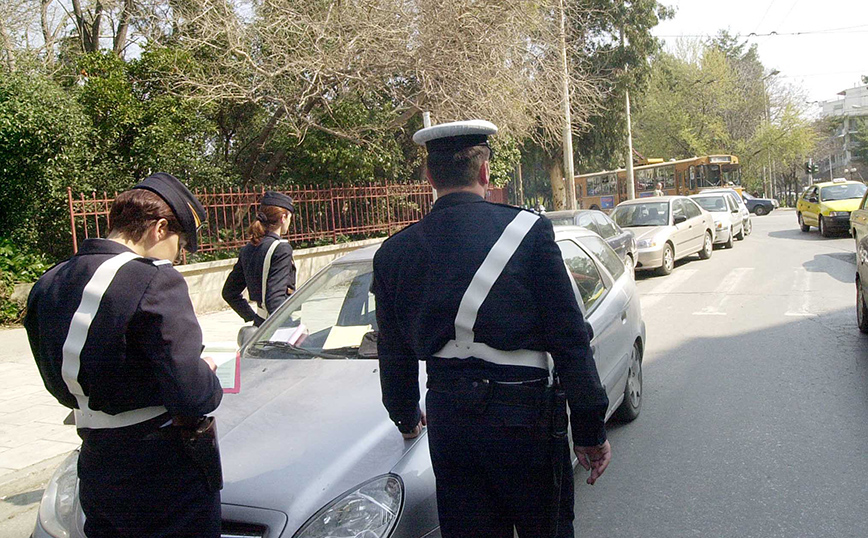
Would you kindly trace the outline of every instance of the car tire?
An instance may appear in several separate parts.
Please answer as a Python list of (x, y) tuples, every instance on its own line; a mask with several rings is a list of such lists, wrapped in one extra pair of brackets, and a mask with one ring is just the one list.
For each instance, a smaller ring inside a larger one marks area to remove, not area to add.
[(713, 244), (712, 237), (710, 232), (706, 232), (704, 242), (703, 249), (699, 251), (699, 258), (705, 260), (711, 257), (713, 249)]
[(734, 241), (732, 229), (730, 227), (727, 241), (723, 244), (723, 247), (728, 249), (732, 249), (734, 245)]
[(628, 253), (625, 258), (625, 265), (635, 281), (635, 261), (632, 255)]
[(810, 226), (804, 223), (804, 221), (803, 217), (801, 213), (798, 213), (797, 217), (801, 232), (809, 232), (810, 230)]
[(857, 321), (859, 329), (862, 333), (868, 334), (868, 307), (865, 302), (865, 297), (862, 288), (861, 280), (857, 278), (856, 282), (857, 292), (857, 299), (856, 303), (857, 313)]
[(752, 232), (752, 222), (750, 218), (748, 218), (747, 227), (745, 233), (746, 236), (750, 235)]
[(642, 356), (640, 346), (638, 341), (633, 343), (633, 348), (628, 369), (627, 380), (624, 393), (624, 399), (615, 413), (615, 418), (620, 421), (625, 422), (629, 422), (634, 420), (640, 415), (642, 400)]
[(762, 216), (768, 213), (765, 207), (761, 205), (757, 205), (755, 208), (755, 214), (758, 216)]
[(744, 240), (746, 235), (744, 226), (743, 224), (738, 234), (736, 234), (735, 239), (740, 241)]
[(827, 226), (824, 222), (824, 219), (822, 215), (820, 215), (819, 218), (818, 228), (821, 235), (821, 236), (825, 237), (829, 237), (830, 233)]
[(674, 251), (672, 246), (670, 243), (666, 243), (663, 250), (662, 259), (662, 265), (657, 270), (658, 274), (663, 276), (671, 274), (671, 273), (674, 268)]

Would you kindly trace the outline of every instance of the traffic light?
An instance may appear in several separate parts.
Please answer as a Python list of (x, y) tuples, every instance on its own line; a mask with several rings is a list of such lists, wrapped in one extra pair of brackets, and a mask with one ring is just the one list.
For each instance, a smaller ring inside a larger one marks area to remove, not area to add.
[(819, 168), (817, 164), (812, 164), (811, 167), (811, 173), (813, 174), (817, 174), (819, 170)]
[(812, 165), (810, 162), (806, 162), (804, 165), (804, 169), (806, 174), (810, 174), (812, 169)]

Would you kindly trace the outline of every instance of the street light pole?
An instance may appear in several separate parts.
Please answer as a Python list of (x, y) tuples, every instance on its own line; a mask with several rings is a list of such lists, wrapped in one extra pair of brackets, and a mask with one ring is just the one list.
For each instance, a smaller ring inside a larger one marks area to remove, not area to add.
[[(633, 150), (632, 139), (631, 116), (631, 108), (629, 92), (627, 85), (627, 81), (625, 79), (625, 103), (626, 119), (627, 141), (626, 172), (627, 200), (635, 199), (635, 185), (633, 165)], [(620, 39), (622, 50), (625, 43), (624, 27), (622, 22), (620, 30)], [(625, 65), (625, 76), (627, 68)], [(622, 1), (622, 8), (624, 7)]]

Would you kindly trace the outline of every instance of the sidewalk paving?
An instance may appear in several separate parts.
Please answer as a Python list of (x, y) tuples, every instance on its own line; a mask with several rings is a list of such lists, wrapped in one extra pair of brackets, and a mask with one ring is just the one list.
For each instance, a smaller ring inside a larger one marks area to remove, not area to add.
[[(45, 388), (31, 353), (25, 330), (21, 328), (0, 329), (0, 377), (5, 387), (0, 392), (0, 496), (7, 496), (18, 492), (4, 491), (4, 486), (14, 481), (17, 475), (38, 464), (73, 450), (81, 443), (74, 426), (62, 424), (70, 410), (60, 405)], [(199, 316), (205, 342), (234, 342), (242, 321), (231, 309)]]

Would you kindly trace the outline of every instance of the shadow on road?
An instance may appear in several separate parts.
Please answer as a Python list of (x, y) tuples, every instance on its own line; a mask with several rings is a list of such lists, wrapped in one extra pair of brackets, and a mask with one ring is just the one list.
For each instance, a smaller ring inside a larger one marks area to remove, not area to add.
[(821, 254), (815, 255), (813, 259), (804, 263), (803, 266), (807, 271), (817, 273), (825, 273), (843, 283), (855, 283), (856, 261), (856, 256), (855, 252), (842, 252), (838, 253)]
[(43, 495), (45, 489), (37, 489), (9, 496), (2, 499), (2, 502), (19, 506), (27, 506), (39, 502)]
[(845, 238), (850, 237), (848, 232), (842, 232), (834, 234), (829, 238), (824, 238), (814, 228), (809, 232), (801, 232), (797, 224), (794, 224), (794, 228), (790, 230), (780, 230), (769, 232), (767, 236), (774, 238), (807, 241), (825, 241), (832, 240), (836, 238)]

